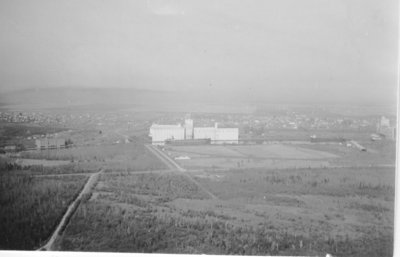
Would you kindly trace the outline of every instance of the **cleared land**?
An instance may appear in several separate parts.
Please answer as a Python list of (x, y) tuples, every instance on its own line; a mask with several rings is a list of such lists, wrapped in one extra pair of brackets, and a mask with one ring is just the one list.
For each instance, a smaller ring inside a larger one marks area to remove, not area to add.
[(339, 256), (392, 256), (393, 228), (394, 174), (393, 169), (375, 168), (353, 169), (312, 169), (279, 171), (257, 170), (248, 170), (214, 173), (194, 173), (196, 180), (220, 199), (211, 199), (193, 183), (183, 176), (176, 173), (128, 175), (103, 174), (90, 200), (80, 206), (63, 236), (56, 244), (60, 250), (180, 253), (237, 254), (322, 255), (332, 253)]
[(258, 168), (267, 167), (271, 169), (300, 168), (316, 168), (329, 166), (329, 160), (338, 157), (337, 155), (324, 151), (315, 150), (294, 145), (274, 144), (268, 145), (223, 145), (177, 146), (167, 146), (166, 151), (171, 157), (175, 158), (181, 156), (187, 156), (191, 159), (185, 160), (177, 160), (183, 167), (192, 169), (207, 168)]
[(251, 145), (235, 146), (231, 146), (230, 148), (237, 151), (241, 153), (247, 157), (264, 158), (273, 158), (296, 159), (318, 159), (333, 158), (337, 157), (336, 155), (321, 151), (307, 149), (295, 146), (284, 145), (280, 144), (274, 144), (270, 145)]
[(388, 140), (376, 141), (367, 140), (363, 140), (357, 141), (368, 150), (366, 152), (362, 152), (354, 148), (343, 145), (337, 144), (314, 144), (298, 145), (304, 148), (329, 152), (334, 154), (340, 157), (340, 158), (331, 159), (330, 162), (333, 165), (344, 165), (348, 166), (351, 165), (355, 166), (382, 165), (389, 165), (394, 166), (396, 158), (396, 142)]
[(165, 168), (165, 166), (158, 158), (153, 155), (145, 148), (143, 144), (134, 142), (134, 143), (114, 145), (92, 146), (73, 147), (73, 148), (53, 150), (31, 151), (22, 152), (21, 157), (26, 158), (43, 160), (60, 160), (71, 161), (76, 164), (81, 165), (92, 166), (97, 168), (101, 168), (117, 170), (137, 171), (150, 170), (155, 170)]
[(395, 162), (396, 146), (394, 141), (383, 140), (381, 141), (372, 141), (364, 139), (358, 142), (368, 149), (364, 153), (353, 147), (348, 147), (344, 144), (334, 143), (304, 143), (298, 142), (291, 144), (238, 145), (228, 145), (224, 146), (220, 145), (182, 146), (166, 146), (165, 151), (173, 158), (183, 156), (187, 156), (191, 159), (175, 160), (183, 167), (189, 169), (217, 169), (221, 168), (228, 169), (247, 169), (258, 168), (277, 169), (339, 167), (394, 166)]
[(31, 175), (18, 174), (17, 175), (2, 171), (0, 174), (0, 231), (0, 249), (25, 250), (31, 250), (37, 248), (47, 240), (58, 223), (69, 204), (76, 196), (86, 180), (87, 176), (40, 177), (35, 177)]
[(72, 161), (60, 160), (48, 160), (30, 159), (16, 159), (15, 161), (18, 165), (25, 166), (37, 166), (52, 167), (57, 166), (70, 164), (71, 162)]
[[(0, 235), (0, 249), (32, 250), (42, 246), (54, 231), (72, 201), (77, 197), (89, 175), (99, 171), (99, 167), (110, 169), (106, 171), (111, 173), (134, 172), (149, 172), (156, 170), (165, 169), (165, 165), (149, 152), (142, 144), (132, 144), (114, 145), (101, 147), (97, 146), (91, 146), (59, 150), (37, 151), (23, 152), (22, 155), (34, 159), (17, 159), (0, 157), (0, 203), (1, 207), (0, 214)], [(87, 200), (91, 192), (82, 199)], [(64, 230), (62, 226), (60, 234)], [(68, 160), (70, 158), (75, 161)]]
[(13, 145), (24, 144), (30, 147), (34, 147), (35, 143), (33, 142), (35, 141), (23, 139), (26, 137), (34, 135), (40, 135), (50, 133), (54, 133), (59, 132), (65, 130), (65, 128), (48, 127), (30, 124), (15, 123), (11, 123), (0, 121), (0, 147), (8, 145)]
[[(187, 170), (180, 171), (169, 169), (141, 143), (135, 143), (100, 146), (87, 146), (56, 151), (30, 152), (24, 153), (26, 158), (73, 161), (69, 164), (52, 167), (7, 164), (6, 177), (24, 175), (38, 181), (45, 179), (69, 181), (82, 175), (69, 176), (64, 173), (81, 173), (98, 171), (99, 167), (106, 169), (93, 189), (83, 197), (76, 211), (53, 245), (55, 250), (129, 252), (272, 255), (315, 255), (324, 256), (328, 253), (339, 256), (392, 256), (394, 200), (394, 168), (382, 167), (394, 163), (393, 150), (395, 145), (388, 142), (365, 142), (359, 142), (372, 151), (363, 152), (337, 144), (287, 144), (218, 146), (166, 146), (164, 153), (171, 157), (190, 156), (190, 160), (175, 160)], [(19, 197), (15, 192), (21, 183), (3, 183), (4, 191), (13, 191), (14, 195), (5, 201), (5, 206)], [(52, 191), (31, 192), (33, 200), (41, 195), (58, 195)], [(26, 234), (27, 241), (37, 240), (37, 234)], [(15, 225), (26, 217), (15, 215)], [(30, 208), (43, 211), (36, 201)], [(19, 212), (24, 203), (20, 206), (13, 205), (13, 211)], [(41, 224), (32, 222), (36, 215), (28, 215), (30, 224)], [(10, 243), (11, 238), (4, 238), (4, 242)], [(54, 218), (61, 219), (62, 211)], [(375, 163), (381, 167), (369, 167)], [(18, 242), (15, 236), (12, 243)], [(55, 230), (47, 229), (49, 234)], [(20, 229), (12, 227), (16, 232)]]

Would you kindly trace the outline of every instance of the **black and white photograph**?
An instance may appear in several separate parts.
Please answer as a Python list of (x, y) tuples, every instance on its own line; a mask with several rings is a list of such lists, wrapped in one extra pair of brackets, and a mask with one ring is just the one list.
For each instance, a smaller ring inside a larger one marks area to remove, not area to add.
[(137, 256), (206, 255), (360, 257), (389, 257), (400, 254), (397, 215), (397, 164), (399, 73), (399, 2), (394, 0), (26, 0), (0, 0), (0, 255), (7, 257), (24, 256)]

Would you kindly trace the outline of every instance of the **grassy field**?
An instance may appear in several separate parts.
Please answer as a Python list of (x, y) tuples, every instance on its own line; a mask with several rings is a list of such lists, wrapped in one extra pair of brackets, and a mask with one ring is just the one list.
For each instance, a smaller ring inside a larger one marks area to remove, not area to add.
[[(122, 146), (87, 147), (58, 150), (23, 152), (23, 156), (37, 159), (17, 159), (1, 157), (0, 162), (0, 244), (0, 249), (10, 249), (27, 250), (34, 249), (42, 245), (52, 232), (70, 203), (76, 197), (86, 180), (86, 175), (71, 175), (77, 173), (97, 172), (100, 168), (110, 171), (126, 170), (131, 171), (140, 171), (160, 169), (166, 168), (157, 158), (150, 154), (143, 144), (126, 144)], [(180, 179), (169, 185), (171, 190), (184, 186), (186, 179)], [(187, 195), (191, 197), (195, 192), (196, 188), (189, 185)], [(113, 186), (113, 175), (109, 173), (109, 181)], [(159, 193), (165, 197), (165, 187)], [(60, 165), (55, 166), (46, 164), (55, 162)], [(70, 157), (74, 162), (67, 161)], [(51, 176), (37, 176), (39, 175), (53, 175)], [(48, 159), (51, 161), (40, 159), (42, 158)], [(59, 174), (63, 176), (54, 176)]]
[(10, 172), (0, 171), (0, 178), (0, 249), (25, 250), (31, 250), (39, 247), (47, 240), (58, 223), (69, 204), (76, 196), (86, 180), (86, 176), (41, 177), (36, 177), (24, 174), (25, 171), (17, 172)]
[[(32, 159), (24, 160), (4, 157), (0, 157), (0, 170), (3, 174), (16, 175), (47, 175), (64, 174), (87, 173), (97, 172), (100, 168), (100, 166), (94, 163), (71, 163), (67, 161), (47, 160)], [(46, 165), (46, 162), (50, 162), (55, 165)]]
[(25, 142), (23, 139), (28, 136), (59, 132), (65, 130), (65, 128), (61, 128), (49, 127), (34, 125), (30, 124), (18, 123), (0, 122), (0, 148), (6, 145), (10, 145), (17, 144)]
[(189, 155), (211, 157), (229, 157), (236, 158), (234, 157), (255, 158), (267, 158), (271, 159), (275, 158), (294, 159), (318, 159), (333, 158), (337, 157), (336, 155), (326, 152), (304, 148), (293, 145), (273, 144), (268, 145), (228, 145), (224, 146), (220, 145), (210, 145), (188, 146), (168, 146), (167, 150), (176, 154), (183, 154), (188, 153)]
[(317, 159), (334, 158), (338, 156), (326, 152), (314, 150), (307, 149), (295, 146), (279, 144), (273, 144), (271, 145), (252, 145), (234, 146), (230, 146), (230, 149), (237, 151), (248, 157), (263, 158), (273, 158), (296, 159)]
[(339, 157), (337, 155), (326, 151), (301, 147), (297, 145), (279, 144), (271, 144), (269, 145), (211, 145), (189, 146), (170, 146), (166, 147), (167, 153), (173, 158), (181, 156), (189, 156), (191, 159), (183, 160), (178, 160), (179, 164), (188, 169), (198, 169), (205, 168), (209, 169), (226, 168), (261, 168), (266, 167), (270, 169), (305, 168), (317, 168), (329, 166), (329, 160)]
[(203, 169), (212, 170), (221, 168), (225, 169), (260, 168), (277, 169), (300, 168), (316, 168), (325, 167), (329, 166), (329, 162), (324, 160), (296, 160), (274, 159), (264, 159), (242, 158), (214, 158), (195, 158), (188, 160), (180, 160), (178, 161), (181, 166), (185, 168), (192, 169)]
[[(355, 130), (339, 130), (335, 129), (331, 130), (323, 129), (309, 129), (305, 130), (300, 128), (296, 130), (294, 129), (283, 129), (271, 129), (265, 130), (265, 135), (263, 136), (266, 140), (275, 141), (287, 141), (289, 140), (310, 141), (310, 136), (315, 135), (320, 138), (344, 138), (350, 140), (352, 139), (357, 141), (362, 140), (369, 140), (371, 133), (375, 133), (375, 129), (369, 129), (361, 131)], [(240, 135), (245, 137), (247, 135)]]
[(129, 170), (133, 171), (162, 169), (165, 168), (164, 164), (147, 150), (142, 143), (132, 143), (128, 144), (111, 145), (95, 146), (88, 146), (76, 147), (65, 149), (21, 152), (21, 158), (35, 159), (58, 160), (69, 160), (76, 164), (80, 165), (83, 163), (96, 165), (96, 167), (117, 170)]
[(354, 148), (350, 148), (343, 145), (335, 144), (316, 144), (298, 145), (304, 148), (311, 149), (315, 150), (328, 152), (336, 155), (340, 157), (340, 158), (331, 159), (330, 162), (334, 165), (352, 165), (356, 166), (363, 165), (390, 165), (394, 166), (396, 158), (396, 141), (385, 140), (379, 141), (363, 140), (365, 141), (359, 141), (360, 144), (364, 146), (367, 150), (365, 153)]
[(395, 162), (396, 145), (394, 141), (385, 140), (379, 141), (364, 140), (359, 142), (367, 149), (366, 153), (352, 147), (348, 147), (344, 144), (334, 143), (316, 143), (276, 144), (254, 145), (231, 145), (227, 146), (217, 145), (185, 146), (166, 146), (166, 152), (172, 157), (187, 156), (191, 159), (181, 160), (176, 160), (179, 164), (188, 169), (199, 169), (203, 168), (210, 169), (227, 168), (225, 169), (250, 168), (287, 169), (300, 168), (315, 168), (345, 166), (368, 166), (385, 165), (394, 166)]
[[(394, 212), (394, 168), (390, 168), (395, 159), (395, 144), (388, 141), (374, 142), (365, 140), (359, 142), (369, 149), (366, 153), (338, 144), (292, 144), (242, 145), (166, 146), (166, 153), (172, 157), (189, 156), (190, 160), (178, 160), (179, 164), (188, 170), (186, 174), (167, 170), (163, 163), (147, 150), (141, 140), (126, 144), (86, 146), (60, 150), (23, 152), (21, 157), (28, 159), (25, 166), (11, 160), (0, 161), (1, 178), (0, 199), (0, 232), (1, 249), (34, 249), (47, 239), (67, 207), (82, 186), (87, 176), (38, 177), (34, 175), (47, 174), (84, 173), (105, 170), (95, 187), (85, 196), (55, 245), (56, 250), (87, 251), (221, 254), (272, 255), (325, 255), (330, 253), (336, 256), (392, 256)], [(71, 162), (56, 166), (34, 165), (43, 160)], [(373, 168), (372, 164), (383, 164)]]
[(273, 171), (262, 169), (240, 170), (225, 172), (203, 172), (191, 173), (197, 181), (219, 198), (211, 199), (193, 183), (178, 173), (165, 173), (126, 175), (104, 174), (89, 200), (81, 205), (57, 245), (59, 250), (183, 253), (274, 255), (323, 255), (330, 253), (339, 256), (392, 256), (394, 199), (394, 170), (387, 168), (306, 169)]

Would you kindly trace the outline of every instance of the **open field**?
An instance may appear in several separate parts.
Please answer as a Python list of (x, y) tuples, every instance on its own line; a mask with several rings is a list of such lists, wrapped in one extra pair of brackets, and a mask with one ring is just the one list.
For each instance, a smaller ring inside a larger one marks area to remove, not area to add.
[(32, 250), (43, 244), (48, 238), (59, 221), (63, 213), (71, 202), (76, 196), (86, 180), (87, 176), (40, 177), (36, 177), (19, 173), (16, 174), (2, 171), (0, 173), (0, 242), (0, 249), (25, 250)]
[[(155, 157), (147, 152), (143, 145), (126, 144), (124, 148), (113, 146), (106, 146), (106, 151), (102, 152), (99, 148), (92, 147), (67, 149), (60, 155), (61, 150), (40, 151), (32, 152), (37, 159), (19, 159), (0, 157), (0, 203), (1, 207), (0, 216), (1, 226), (0, 249), (13, 249), (30, 250), (41, 246), (54, 230), (68, 206), (77, 195), (88, 177), (87, 173), (97, 172), (100, 168), (113, 167), (112, 173), (119, 170), (136, 171), (145, 171), (165, 168), (163, 164)], [(67, 155), (75, 156), (79, 161), (72, 162), (65, 160)], [(51, 156), (48, 160), (38, 158), (45, 157), (41, 154)], [(178, 185), (170, 184), (173, 190)], [(193, 192), (189, 191), (188, 195), (192, 198)], [(97, 157), (98, 152), (104, 154)], [(100, 161), (96, 158), (105, 158)]]
[[(74, 207), (51, 250), (175, 253), (272, 255), (312, 255), (325, 256), (327, 252), (337, 256), (392, 256), (394, 200), (394, 176), (395, 144), (386, 140), (378, 142), (369, 142), (369, 132), (344, 132), (339, 135), (357, 140), (369, 150), (364, 152), (338, 144), (320, 144), (302, 143), (299, 139), (308, 140), (311, 132), (273, 131), (268, 135), (272, 138), (295, 141), (261, 145), (231, 145), (165, 146), (165, 153), (173, 158), (187, 155), (190, 159), (175, 160), (183, 169), (173, 166), (169, 169), (143, 145), (151, 121), (140, 124), (132, 130), (126, 129), (126, 121), (117, 124), (114, 115), (110, 115), (110, 123), (106, 126), (101, 125), (85, 128), (58, 132), (60, 136), (72, 139), (77, 146), (69, 149), (21, 152), (19, 157), (0, 164), (1, 173), (1, 231), (7, 231), (2, 235), (0, 249), (33, 249), (43, 244), (52, 232), (70, 203), (89, 176), (95, 176), (100, 180), (93, 183)], [(317, 136), (335, 136), (335, 132), (327, 131)], [(186, 170), (183, 174), (176, 170)]]
[(210, 145), (188, 146), (169, 146), (165, 147), (167, 153), (174, 158), (181, 156), (187, 156), (191, 159), (181, 160), (176, 161), (185, 168), (194, 169), (205, 168), (209, 169), (222, 168), (260, 168), (267, 167), (271, 169), (302, 168), (317, 168), (329, 166), (329, 160), (339, 157), (337, 155), (325, 151), (315, 150), (294, 145), (284, 144), (270, 144), (266, 145)]
[(351, 165), (355, 166), (380, 165), (389, 165), (394, 166), (396, 158), (396, 142), (388, 140), (377, 141), (366, 140), (358, 142), (368, 150), (366, 152), (362, 152), (354, 148), (350, 148), (343, 145), (337, 144), (316, 144), (298, 145), (304, 148), (328, 152), (336, 155), (340, 157), (340, 158), (331, 159), (330, 162), (333, 165)]
[(266, 140), (275, 141), (286, 141), (290, 140), (297, 141), (310, 141), (310, 135), (315, 135), (321, 138), (343, 138), (349, 140), (351, 139), (359, 141), (360, 140), (369, 140), (370, 134), (376, 132), (373, 130), (358, 131), (350, 130), (346, 131), (346, 130), (312, 129), (304, 129), (301, 128), (297, 129), (271, 129), (265, 130), (265, 135), (263, 136)]
[(70, 164), (71, 162), (72, 161), (64, 160), (52, 160), (34, 159), (16, 159), (15, 162), (16, 163), (19, 165), (24, 166), (39, 166), (41, 165), (45, 167), (52, 167), (57, 166)]
[[(39, 135), (43, 134), (59, 132), (65, 130), (65, 128), (58, 127), (42, 126), (30, 124), (2, 122), (0, 122), (0, 147), (7, 145), (20, 144), (26, 142), (25, 137), (33, 135)], [(32, 146), (35, 144), (31, 145)]]
[(194, 184), (178, 173), (127, 175), (103, 174), (90, 199), (80, 206), (63, 235), (56, 244), (59, 250), (181, 253), (281, 255), (323, 255), (330, 253), (340, 256), (392, 256), (394, 199), (394, 170), (386, 168), (305, 169), (278, 171), (259, 169), (220, 172), (203, 172), (191, 173), (199, 183), (216, 195), (219, 199), (211, 199)]
[(302, 168), (313, 168), (347, 166), (395, 166), (395, 160), (396, 146), (394, 141), (382, 140), (384, 141), (375, 141), (365, 140), (359, 142), (367, 149), (366, 153), (352, 147), (348, 147), (344, 144), (334, 143), (303, 143), (299, 142), (287, 143), (278, 143), (258, 145), (210, 145), (188, 146), (166, 146), (165, 151), (173, 158), (183, 156), (187, 156), (191, 159), (182, 159), (176, 161), (182, 166), (189, 169), (199, 169), (204, 168), (209, 169), (228, 168), (258, 168), (279, 169)]
[(24, 163), (24, 160), (12, 158), (0, 157), (0, 170), (3, 174), (18, 175), (50, 175), (65, 174), (90, 173), (95, 172), (99, 170), (99, 166), (93, 163), (70, 163), (69, 161), (47, 160), (32, 159)]
[(233, 159), (231, 158), (195, 158), (188, 160), (177, 160), (182, 167), (192, 169), (202, 169), (213, 170), (222, 168), (223, 169), (252, 168), (284, 169), (293, 168), (318, 168), (325, 167), (329, 166), (329, 162), (322, 160), (287, 160), (283, 159), (279, 160), (273, 159), (262, 159), (240, 158)]
[(21, 157), (30, 159), (61, 160), (71, 161), (80, 165), (83, 163), (96, 165), (98, 168), (102, 168), (118, 170), (155, 170), (164, 168), (164, 164), (162, 163), (145, 148), (143, 144), (137, 143), (130, 143), (128, 144), (95, 146), (88, 146), (76, 147), (65, 149), (21, 152)]
[(296, 159), (317, 159), (334, 158), (338, 156), (329, 153), (315, 150), (311, 150), (299, 147), (280, 144), (273, 144), (271, 145), (253, 145), (233, 146), (229, 147), (232, 149), (243, 154), (243, 155), (247, 157), (264, 158), (273, 158)]

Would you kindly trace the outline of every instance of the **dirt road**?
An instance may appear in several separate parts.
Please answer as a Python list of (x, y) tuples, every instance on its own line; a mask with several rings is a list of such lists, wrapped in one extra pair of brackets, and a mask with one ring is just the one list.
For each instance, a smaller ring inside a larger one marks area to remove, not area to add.
[(166, 158), (166, 155), (159, 150), (156, 146), (149, 145), (145, 144), (146, 148), (163, 162), (170, 170), (174, 170), (178, 167), (179, 170), (183, 170), (182, 169), (180, 166), (173, 162), (171, 162), (170, 158)]
[(160, 150), (156, 147), (151, 145), (146, 145), (147, 148), (154, 154), (164, 163), (172, 170), (176, 169), (186, 176), (189, 180), (195, 184), (201, 189), (205, 192), (213, 199), (217, 199), (219, 198), (212, 193), (206, 188), (194, 179), (190, 174), (185, 171), (188, 171), (177, 164), (177, 163), (166, 154)]
[(103, 169), (96, 173), (92, 173), (82, 190), (78, 196), (71, 204), (66, 211), (57, 227), (50, 238), (47, 243), (38, 249), (36, 250), (52, 250), (52, 247), (56, 239), (60, 233), (62, 228), (65, 228), (66, 224), (69, 219), (69, 217), (71, 217), (78, 206), (83, 195), (90, 192), (91, 188), (96, 182), (101, 173), (103, 173)]

